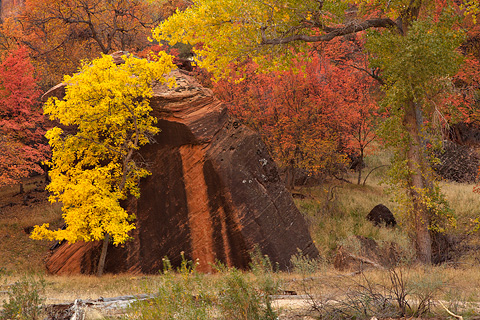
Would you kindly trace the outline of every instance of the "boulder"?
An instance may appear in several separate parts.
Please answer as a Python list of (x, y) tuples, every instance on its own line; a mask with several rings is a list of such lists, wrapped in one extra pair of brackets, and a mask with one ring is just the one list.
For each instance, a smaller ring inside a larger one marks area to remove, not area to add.
[(369, 213), (366, 218), (377, 226), (382, 226), (393, 227), (397, 224), (396, 223), (395, 217), (394, 217), (392, 212), (384, 205), (382, 204), (378, 204), (380, 205), (375, 206)]
[[(291, 196), (280, 180), (277, 167), (257, 133), (252, 131), (230, 116), (220, 101), (215, 98), (210, 90), (203, 87), (184, 71), (176, 70), (169, 75), (176, 78), (177, 86), (172, 89), (162, 85), (154, 85), (154, 95), (150, 102), (161, 132), (155, 137), (156, 143), (143, 146), (140, 152), (152, 174), (140, 182), (141, 194), (139, 199), (131, 198), (125, 201), (125, 207), (136, 215), (136, 228), (132, 233), (132, 240), (117, 248), (110, 244), (106, 260), (105, 272), (115, 273), (126, 272), (157, 273), (163, 266), (162, 258), (168, 257), (174, 266), (181, 263), (181, 253), (189, 260), (198, 261), (198, 271), (209, 272), (216, 261), (242, 269), (247, 268), (251, 259), (251, 254), (256, 247), (282, 269), (289, 267), (291, 256), (297, 253), (297, 248), (313, 259), (319, 254), (311, 239), (306, 222), (294, 204)], [(94, 273), (100, 250), (100, 243), (79, 243), (60, 245), (46, 261), (47, 271), (54, 274)], [(61, 99), (65, 92), (64, 85), (57, 85), (45, 94), (44, 99), (54, 95)]]
[(459, 122), (452, 125), (447, 133), (447, 138), (456, 144), (464, 146), (468, 146), (476, 148), (480, 145), (480, 125), (476, 120), (471, 122)]
[(433, 152), (438, 161), (433, 162), (432, 167), (437, 174), (443, 179), (453, 181), (460, 183), (476, 183), (478, 175), (478, 170), (480, 163), (480, 157), (473, 147), (466, 145), (462, 145), (446, 140), (443, 144), (442, 148)]

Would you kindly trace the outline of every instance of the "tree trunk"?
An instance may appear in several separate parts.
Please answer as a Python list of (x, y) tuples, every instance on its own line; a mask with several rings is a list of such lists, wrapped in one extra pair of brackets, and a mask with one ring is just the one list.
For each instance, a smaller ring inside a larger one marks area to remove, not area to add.
[(360, 149), (360, 157), (358, 169), (358, 175), (357, 184), (359, 185), (361, 184), (362, 168), (363, 170), (364, 151), (362, 146)]
[(107, 252), (109, 241), (109, 234), (107, 233), (103, 241), (101, 254), (100, 257), (98, 264), (97, 271), (97, 277), (101, 277), (102, 276), (104, 271), (105, 263)]
[(409, 171), (408, 183), (409, 187), (408, 192), (412, 202), (412, 215), (415, 233), (415, 243), (417, 258), (422, 264), (431, 264), (431, 258), (432, 252), (431, 245), (431, 241), (429, 229), (430, 222), (428, 209), (425, 203), (423, 202), (421, 193), (427, 191), (429, 185), (428, 181), (428, 177), (423, 175), (427, 170), (427, 165), (423, 153), (419, 127), (417, 107), (413, 100), (406, 105), (404, 120), (404, 125), (409, 135), (410, 140), (407, 152), (407, 164)]
[(294, 190), (295, 184), (295, 167), (292, 160), (292, 162), (287, 167), (285, 173), (285, 182), (286, 188), (290, 191)]

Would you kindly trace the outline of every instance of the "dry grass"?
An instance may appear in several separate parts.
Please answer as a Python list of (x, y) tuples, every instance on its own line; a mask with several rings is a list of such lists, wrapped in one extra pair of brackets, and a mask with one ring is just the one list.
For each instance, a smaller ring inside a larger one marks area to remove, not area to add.
[[(386, 193), (387, 185), (383, 183), (388, 167), (378, 167), (388, 163), (390, 157), (388, 152), (379, 152), (375, 156), (367, 157), (366, 162), (369, 166), (363, 170), (363, 178), (374, 168), (379, 168), (373, 171), (364, 185), (356, 185), (356, 172), (346, 177), (351, 183), (332, 181), (321, 186), (312, 188), (300, 188), (296, 191), (303, 194), (307, 197), (302, 200), (296, 199), (295, 202), (310, 224), (312, 236), (323, 257), (330, 259), (338, 245), (343, 244), (352, 236), (359, 235), (379, 241), (394, 241), (405, 251), (414, 251), (404, 226), (405, 222), (402, 217), (396, 214), (400, 209), (396, 203), (392, 202), (391, 196)], [(459, 263), (476, 264), (480, 263), (480, 231), (473, 232), (475, 225), (472, 221), (480, 216), (480, 194), (473, 193), (473, 184), (463, 184), (451, 182), (441, 182), (440, 185), (457, 219), (456, 226), (448, 227), (447, 232), (461, 241), (465, 254)], [(375, 227), (364, 218), (374, 206), (381, 203), (386, 205), (396, 216), (399, 225), (392, 230)]]
[[(112, 297), (145, 293), (155, 293), (165, 282), (165, 277), (161, 275), (135, 275), (122, 274), (118, 275), (106, 275), (101, 278), (90, 276), (43, 276), (46, 283), (46, 290), (45, 295), (47, 304), (69, 302), (79, 299), (97, 299), (101, 297)], [(449, 308), (459, 312), (464, 312), (469, 308), (474, 309), (479, 307), (480, 297), (480, 273), (476, 267), (463, 268), (411, 266), (407, 268), (399, 269), (409, 290), (416, 288), (433, 292), (432, 301), (441, 300), (446, 301)], [(273, 275), (281, 282), (278, 294), (288, 291), (293, 291), (300, 295), (308, 295), (317, 300), (332, 298), (338, 300), (350, 293), (357, 285), (366, 283), (381, 288), (387, 288), (391, 287), (388, 270), (367, 270), (362, 273), (339, 272), (328, 266), (322, 265), (319, 271), (309, 274), (302, 274), (297, 272), (285, 273), (281, 272)], [(202, 288), (213, 288), (207, 290), (216, 290), (222, 275), (217, 274), (203, 275)], [(19, 279), (18, 275), (9, 277), (3, 276), (1, 283), (12, 283)], [(442, 311), (437, 307), (436, 314), (441, 315)], [(416, 297), (412, 294), (409, 298), (412, 302)], [(245, 277), (252, 277), (250, 273), (246, 273)], [(180, 282), (182, 275), (177, 275)], [(475, 303), (471, 308), (468, 303)], [(306, 304), (309, 308), (309, 297)], [(5, 297), (0, 295), (0, 301)], [(0, 292), (6, 287), (2, 286)]]
[(44, 272), (43, 260), (48, 251), (52, 243), (47, 241), (34, 241), (29, 238), (28, 231), (32, 226), (46, 222), (50, 223), (52, 226), (57, 227), (62, 223), (61, 218), (61, 207), (57, 204), (51, 204), (47, 202), (47, 196), (45, 191), (42, 191), (44, 184), (40, 178), (34, 178), (24, 183), (25, 194), (18, 194), (19, 188), (18, 186), (0, 188), (0, 193), (2, 196), (0, 199), (0, 270), (7, 273)]
[(295, 201), (300, 210), (306, 218), (310, 225), (312, 236), (323, 257), (329, 260), (337, 247), (350, 237), (357, 235), (381, 241), (393, 241), (406, 251), (412, 250), (409, 240), (401, 228), (388, 229), (376, 227), (365, 219), (371, 209), (381, 203), (385, 205), (395, 212), (396, 206), (384, 192), (384, 188), (380, 183), (380, 179), (373, 177), (366, 186), (361, 185), (335, 182), (314, 188), (304, 188), (299, 191), (306, 195), (306, 199)]
[[(313, 274), (303, 275), (297, 272), (276, 274), (282, 281), (281, 290), (294, 291), (300, 294), (307, 293), (322, 296), (335, 295), (340, 296), (348, 287), (368, 278), (372, 283), (388, 285), (388, 272), (384, 270), (369, 270), (362, 274), (341, 273), (334, 270), (329, 262), (339, 244), (344, 244), (351, 235), (359, 235), (382, 241), (393, 241), (406, 251), (414, 251), (401, 225), (393, 229), (378, 228), (365, 220), (365, 216), (375, 205), (382, 203), (395, 212), (396, 206), (384, 192), (384, 185), (379, 184), (384, 173), (380, 169), (370, 176), (365, 186), (336, 182), (313, 188), (304, 188), (297, 190), (307, 197), (302, 200), (294, 200), (310, 224), (313, 238), (323, 257), (319, 271)], [(58, 205), (51, 205), (46, 200), (46, 193), (35, 191), (39, 184), (39, 180), (33, 180), (25, 184), (25, 188), (33, 198), (24, 205), (24, 195), (18, 195), (18, 186), (0, 189), (0, 292), (7, 290), (5, 284), (13, 283), (26, 273), (34, 273), (45, 278), (47, 303), (56, 303), (72, 301), (76, 299), (92, 299), (153, 292), (165, 281), (161, 275), (107, 275), (101, 278), (90, 276), (74, 276), (66, 277), (45, 275), (43, 260), (51, 243), (44, 241), (32, 241), (23, 229), (40, 223), (49, 222), (55, 226), (61, 225), (61, 211)], [(480, 237), (479, 232), (467, 235), (469, 253), (454, 268), (446, 266), (424, 268), (411, 265), (402, 270), (407, 282), (412, 283), (431, 278), (440, 279), (442, 284), (441, 290), (435, 293), (435, 298), (450, 302), (449, 307), (457, 311), (456, 302), (480, 301), (480, 273), (478, 266), (480, 255)], [(480, 215), (480, 195), (472, 193), (473, 185), (449, 183), (442, 183), (442, 188), (457, 217), (457, 228), (448, 231), (456, 235), (464, 235), (473, 228), (472, 221)], [(204, 281), (213, 287), (218, 279), (218, 275), (206, 275)], [(356, 181), (353, 174), (349, 180)], [(0, 294), (0, 302), (5, 297)]]
[(458, 223), (458, 230), (462, 232), (473, 229), (472, 220), (480, 216), (480, 194), (473, 192), (474, 184), (463, 184), (451, 182), (441, 182), (441, 188), (457, 217)]

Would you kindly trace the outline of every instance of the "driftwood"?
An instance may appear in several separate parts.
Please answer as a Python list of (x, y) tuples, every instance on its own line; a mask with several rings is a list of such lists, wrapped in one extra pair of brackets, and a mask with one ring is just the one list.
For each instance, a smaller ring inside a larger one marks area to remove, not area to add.
[[(124, 315), (129, 305), (136, 301), (154, 299), (156, 295), (150, 294), (141, 294), (139, 295), (131, 295), (108, 298), (101, 298), (94, 300), (87, 300), (77, 299), (71, 303), (55, 304), (47, 305), (45, 309), (49, 315), (43, 320), (75, 320), (98, 319), (103, 319), (107, 316)], [(287, 306), (290, 308), (293, 306), (298, 306), (301, 301), (305, 302), (304, 307), (309, 309), (311, 300), (318, 298), (314, 295), (306, 294), (298, 294), (294, 291), (283, 291), (282, 293), (269, 296), (277, 307)], [(480, 312), (480, 303), (476, 302), (465, 302), (461, 304), (461, 309), (474, 309), (476, 312)], [(449, 301), (436, 300), (446, 311), (450, 315), (455, 318), (462, 320), (461, 316), (456, 315), (445, 306)], [(362, 257), (361, 260), (366, 263), (384, 269), (383, 267)], [(338, 275), (336, 277), (347, 277), (356, 275), (362, 272), (358, 271), (353, 273)], [(341, 300), (330, 300), (327, 304), (335, 304), (341, 302)], [(294, 281), (304, 281), (308, 279), (291, 279)], [(92, 313), (95, 314), (92, 310), (97, 310), (96, 315), (92, 317)], [(409, 300), (410, 304), (418, 301)], [(319, 279), (319, 277), (313, 277), (309, 279)]]
[(44, 320), (85, 320), (87, 314), (92, 312), (94, 310), (98, 313), (102, 313), (102, 316), (124, 313), (127, 308), (134, 302), (144, 300), (153, 299), (156, 295), (148, 294), (141, 294), (139, 295), (131, 295), (108, 298), (101, 298), (94, 300), (88, 300), (77, 299), (72, 303), (51, 304), (46, 306), (45, 309), (47, 316)]
[(451, 316), (458, 319), (463, 320), (463, 317), (455, 314), (448, 309), (442, 302), (443, 301), (438, 301), (440, 305), (444, 308), (447, 313)]

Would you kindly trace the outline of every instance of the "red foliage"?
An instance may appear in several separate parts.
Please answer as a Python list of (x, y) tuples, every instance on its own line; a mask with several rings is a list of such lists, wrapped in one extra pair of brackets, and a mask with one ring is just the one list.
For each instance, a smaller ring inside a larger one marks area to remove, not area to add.
[(40, 166), (41, 161), (45, 160), (49, 147), (42, 143), (45, 131), (42, 127), (43, 117), (41, 109), (38, 103), (39, 92), (33, 74), (33, 67), (30, 62), (26, 48), (20, 47), (6, 55), (0, 65), (0, 186), (13, 183), (19, 182), (21, 178), (27, 177), (32, 172), (43, 172)]
[(260, 132), (273, 154), (274, 158), (286, 167), (301, 167), (311, 172), (334, 173), (343, 167), (347, 154), (361, 154), (374, 136), (370, 119), (377, 106), (371, 97), (374, 80), (357, 63), (365, 63), (365, 59), (355, 47), (359, 44), (336, 41), (331, 43), (323, 50), (323, 54), (314, 53), (310, 62), (298, 61), (295, 67), (298, 71), (288, 71), (263, 74), (256, 73), (256, 65), (249, 63), (247, 75), (242, 80), (238, 77), (232, 82), (222, 81), (214, 85), (214, 90), (217, 96), (226, 103), (233, 114)]

